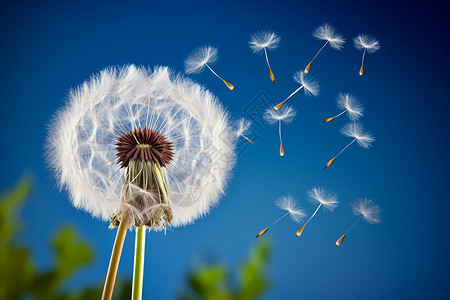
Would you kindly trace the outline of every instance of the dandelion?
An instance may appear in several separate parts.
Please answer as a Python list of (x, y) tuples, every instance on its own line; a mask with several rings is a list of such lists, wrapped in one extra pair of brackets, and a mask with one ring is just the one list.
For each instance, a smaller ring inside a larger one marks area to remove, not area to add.
[(315, 60), (318, 55), (325, 47), (328, 44), (333, 48), (337, 50), (342, 50), (345, 40), (341, 34), (337, 32), (335, 28), (331, 24), (324, 23), (323, 25), (318, 27), (313, 31), (312, 35), (317, 39), (321, 40), (326, 41), (325, 43), (319, 50), (305, 69), (305, 73), (308, 73), (314, 60)]
[(267, 50), (271, 50), (271, 51), (275, 50), (278, 46), (280, 42), (281, 38), (274, 32), (270, 31), (261, 31), (251, 36), (249, 44), (254, 53), (261, 54), (264, 52), (266, 60), (270, 73), (271, 80), (275, 85), (275, 78), (270, 65), (268, 57)]
[(300, 236), (304, 230), (309, 221), (315, 216), (318, 211), (322, 206), (326, 209), (332, 211), (336, 208), (339, 202), (338, 202), (336, 194), (330, 192), (323, 188), (319, 187), (315, 187), (308, 192), (309, 200), (314, 204), (319, 204), (317, 208), (310, 218), (305, 222), (303, 226), (298, 229), (295, 236)]
[(355, 216), (359, 216), (355, 222), (351, 226), (336, 242), (336, 246), (339, 246), (343, 241), (347, 233), (358, 223), (361, 218), (372, 224), (380, 223), (381, 221), (380, 217), (381, 211), (378, 205), (374, 204), (372, 200), (364, 198), (366, 199), (359, 199), (355, 201), (351, 204), (352, 208), (352, 211)]
[(74, 206), (84, 210), (103, 220), (110, 220), (111, 227), (119, 226), (105, 283), (102, 299), (111, 299), (122, 248), (127, 230), (134, 226), (136, 230), (136, 248), (133, 290), (133, 299), (141, 299), (145, 226), (155, 230), (165, 230), (168, 226), (177, 227), (190, 223), (206, 214), (218, 201), (224, 190), (234, 159), (235, 140), (225, 111), (218, 101), (209, 91), (189, 80), (173, 73), (166, 67), (159, 67), (152, 70), (129, 65), (123, 68), (107, 68), (70, 93), (68, 106), (57, 114), (51, 128), (48, 153), (51, 166), (55, 169), (61, 187), (67, 190)]
[(293, 77), (295, 82), (297, 82), (301, 86), (298, 88), (288, 96), (285, 100), (278, 104), (274, 107), (275, 110), (279, 110), (284, 104), (285, 102), (302, 89), (304, 90), (306, 96), (317, 96), (319, 93), (320, 88), (319, 85), (318, 81), (306, 74), (302, 71), (297, 71), (294, 75)]
[(337, 99), (337, 104), (338, 108), (342, 110), (339, 114), (333, 117), (327, 119), (322, 122), (329, 122), (342, 115), (345, 113), (347, 113), (349, 117), (352, 121), (354, 121), (358, 119), (362, 116), (363, 116), (364, 107), (359, 102), (357, 98), (347, 93), (340, 93)]
[(304, 212), (301, 208), (297, 207), (295, 200), (292, 196), (284, 196), (276, 201), (275, 204), (281, 209), (287, 212), (279, 218), (273, 223), (268, 227), (264, 229), (258, 233), (255, 238), (257, 238), (263, 235), (273, 226), (279, 221), (289, 215), (294, 222), (299, 223), (306, 216)]
[(235, 119), (233, 128), (234, 126), (235, 137), (237, 138), (241, 137), (247, 140), (248, 142), (253, 143), (255, 142), (246, 136), (250, 133), (251, 122), (246, 120), (243, 118), (240, 119), (236, 120)]
[(211, 67), (210, 65), (214, 64), (217, 60), (218, 56), (218, 49), (214, 47), (210, 46), (201, 46), (189, 54), (185, 61), (185, 72), (188, 74), (196, 74), (202, 72), (205, 68), (205, 66), (217, 77), (225, 83), (225, 84), (230, 90), (234, 90), (234, 85), (220, 77)]
[(267, 108), (266, 112), (263, 116), (263, 117), (269, 124), (273, 125), (278, 123), (279, 130), (280, 148), (280, 156), (284, 157), (285, 153), (285, 151), (282, 139), (282, 135), (281, 124), (283, 123), (287, 124), (293, 121), (294, 118), (296, 114), (296, 112), (291, 106), (287, 106), (280, 110), (274, 111), (273, 109), (269, 108)]
[(369, 132), (365, 132), (364, 127), (360, 123), (352, 122), (347, 124), (341, 129), (341, 133), (354, 139), (348, 144), (333, 158), (328, 162), (324, 168), (325, 169), (331, 165), (339, 155), (343, 153), (350, 145), (357, 141), (360, 146), (367, 149), (371, 146), (374, 140), (373, 136)]
[(359, 35), (353, 39), (354, 45), (358, 50), (363, 50), (362, 60), (360, 69), (359, 74), (361, 77), (363, 74), (363, 68), (366, 51), (368, 53), (373, 53), (379, 50), (380, 48), (380, 44), (378, 40), (372, 36), (367, 34), (361, 34)]

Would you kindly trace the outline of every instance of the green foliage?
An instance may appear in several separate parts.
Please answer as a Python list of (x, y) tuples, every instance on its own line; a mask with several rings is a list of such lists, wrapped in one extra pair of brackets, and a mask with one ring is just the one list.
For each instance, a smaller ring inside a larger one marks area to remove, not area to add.
[[(54, 259), (53, 267), (43, 271), (38, 270), (32, 259), (29, 248), (17, 241), (17, 236), (21, 231), (24, 225), (20, 218), (19, 213), (32, 189), (32, 182), (29, 178), (25, 178), (10, 192), (2, 196), (0, 200), (0, 300), (10, 300), (21, 299), (25, 297), (40, 300), (54, 299), (61, 300), (101, 299), (103, 284), (86, 287), (79, 291), (69, 291), (64, 287), (67, 281), (73, 276), (75, 272), (84, 267), (93, 261), (93, 253), (90, 245), (81, 239), (75, 229), (71, 227), (61, 227), (52, 238), (50, 244)], [(114, 300), (130, 299), (131, 291), (131, 284), (126, 284), (119, 278), (116, 282)]]
[(240, 271), (238, 285), (233, 286), (229, 270), (226, 266), (218, 264), (206, 265), (192, 271), (188, 274), (188, 287), (179, 296), (179, 300), (195, 300), (199, 299), (210, 300), (247, 300), (256, 299), (263, 295), (269, 288), (270, 282), (266, 274), (267, 265), (270, 259), (271, 245), (268, 241), (263, 240), (257, 244), (251, 253), (249, 258), (242, 264)]

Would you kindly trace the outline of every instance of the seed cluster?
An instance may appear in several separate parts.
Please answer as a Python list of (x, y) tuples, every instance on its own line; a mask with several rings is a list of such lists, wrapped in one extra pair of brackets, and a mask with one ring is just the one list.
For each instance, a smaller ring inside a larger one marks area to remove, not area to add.
[(165, 167), (173, 158), (173, 144), (157, 131), (153, 131), (147, 128), (143, 128), (139, 127), (119, 137), (116, 146), (118, 161), (123, 168), (127, 167), (131, 159), (138, 159), (158, 163), (161, 167)]

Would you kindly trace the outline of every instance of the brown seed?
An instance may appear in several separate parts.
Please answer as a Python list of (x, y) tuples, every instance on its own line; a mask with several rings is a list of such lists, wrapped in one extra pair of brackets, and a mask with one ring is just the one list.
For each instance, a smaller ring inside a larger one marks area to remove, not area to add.
[(305, 72), (306, 75), (309, 71), (312, 63), (313, 62), (310, 62), (305, 69), (304, 73)]
[(345, 234), (339, 238), (336, 242), (336, 246), (339, 246), (341, 244), (345, 237)]
[(273, 73), (271, 69), (270, 70), (270, 76), (271, 80), (275, 86), (275, 78)]
[(323, 121), (324, 122), (329, 122), (335, 119), (335, 117), (330, 117), (332, 118), (329, 118)]
[(234, 90), (235, 89), (234, 85), (229, 82), (225, 80), (223, 80), (224, 82), (230, 90)]
[(255, 238), (257, 238), (263, 235), (267, 232), (269, 228), (266, 228), (264, 229), (257, 234)]
[(361, 66), (359, 73), (360, 76), (364, 75), (363, 74), (363, 66)]
[(335, 161), (336, 157), (332, 159), (326, 164), (327, 165), (323, 168), (326, 169), (328, 167)]
[(296, 235), (298, 238), (300, 236), (305, 228), (306, 224), (305, 224), (297, 230)]
[(280, 156), (283, 157), (285, 156), (285, 152), (284, 147), (282, 142), (280, 145)]

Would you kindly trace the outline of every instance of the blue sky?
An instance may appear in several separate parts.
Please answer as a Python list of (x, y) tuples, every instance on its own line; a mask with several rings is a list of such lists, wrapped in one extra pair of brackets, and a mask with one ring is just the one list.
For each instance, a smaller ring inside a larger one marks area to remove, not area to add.
[[(337, 192), (341, 203), (334, 213), (319, 212), (299, 239), (293, 235), (299, 226), (286, 218), (265, 236), (272, 240), (274, 253), (269, 272), (273, 285), (265, 299), (310, 298), (361, 299), (398, 299), (445, 298), (449, 296), (448, 277), (448, 227), (446, 221), (449, 207), (447, 187), (449, 106), (447, 89), (449, 62), (443, 43), (449, 27), (447, 10), (437, 0), (415, 5), (411, 2), (381, 3), (377, 1), (353, 2), (344, 1), (306, 2), (260, 1), (253, 3), (213, 2), (88, 2), (66, 3), (56, 2), (4, 2), (0, 4), (1, 51), (0, 58), (0, 92), (2, 104), (0, 123), (2, 138), (1, 156), (4, 170), (1, 174), (0, 189), (5, 190), (19, 180), (25, 172), (33, 174), (36, 184), (32, 199), (23, 212), (28, 224), (21, 239), (33, 245), (35, 257), (43, 268), (52, 262), (46, 240), (61, 224), (72, 224), (93, 244), (97, 253), (96, 263), (81, 272), (71, 284), (75, 287), (86, 283), (103, 282), (115, 233), (107, 228), (107, 224), (73, 208), (66, 194), (58, 191), (52, 174), (46, 166), (43, 149), (50, 117), (65, 103), (67, 92), (103, 68), (113, 65), (133, 64), (149, 66), (166, 65), (182, 73), (185, 56), (198, 45), (210, 44), (219, 48), (219, 59), (214, 69), (237, 88), (231, 92), (209, 72), (190, 76), (218, 96), (234, 117), (256, 118), (250, 112), (263, 100), (279, 102), (298, 86), (292, 79), (293, 72), (304, 68), (322, 43), (311, 36), (313, 29), (324, 22), (333, 23), (348, 41), (341, 52), (325, 47), (309, 73), (320, 81), (321, 93), (315, 98), (296, 95), (290, 103), (299, 111), (296, 120), (282, 129), (287, 153), (283, 159), (279, 157), (277, 127), (254, 126), (255, 144), (240, 150), (239, 159), (225, 196), (208, 217), (164, 235), (151, 233), (147, 238), (144, 299), (170, 299), (181, 289), (187, 268), (210, 255), (237, 268), (254, 243), (254, 235), (283, 213), (272, 204), (278, 197), (291, 193), (310, 214), (315, 210), (306, 197), (307, 190), (319, 184)], [(377, 140), (369, 151), (353, 145), (325, 172), (322, 166), (350, 140), (339, 133), (345, 117), (323, 125), (322, 120), (336, 112), (335, 99), (339, 92), (351, 92), (367, 107), (362, 122)], [(383, 209), (382, 224), (359, 223), (340, 247), (335, 247), (334, 242), (353, 221), (349, 203), (359, 197), (370, 197)], [(269, 54), (276, 81), (275, 87), (269, 80), (264, 58), (253, 54), (248, 47), (249, 35), (263, 29), (275, 30), (281, 37), (280, 47)], [(358, 76), (361, 54), (351, 44), (351, 39), (359, 33), (370, 33), (381, 41), (381, 50), (366, 57), (365, 76)], [(134, 239), (131, 233), (127, 239), (119, 273), (132, 276)]]

